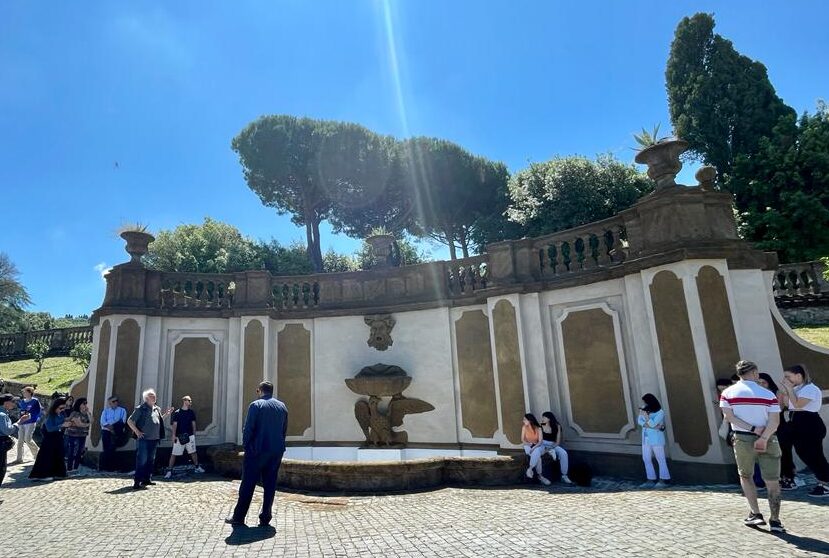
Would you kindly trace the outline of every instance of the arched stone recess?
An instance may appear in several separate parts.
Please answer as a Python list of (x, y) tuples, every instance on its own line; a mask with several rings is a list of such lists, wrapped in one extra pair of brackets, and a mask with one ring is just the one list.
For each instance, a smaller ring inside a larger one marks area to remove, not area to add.
[(569, 423), (582, 438), (607, 438), (624, 439), (629, 431), (635, 429), (628, 374), (621, 329), (618, 313), (603, 302), (598, 302), (566, 308), (555, 322), (558, 335), (560, 364), (563, 375), (565, 407)]
[(493, 322), (493, 337), (495, 348), (495, 356), (497, 365), (496, 374), (501, 412), (501, 429), (510, 444), (521, 445), (521, 429), (523, 416), (527, 412), (518, 325), (515, 307), (509, 300), (501, 299), (496, 302), (492, 310)]
[[(178, 408), (184, 395), (189, 395), (193, 400), (192, 408), (196, 415), (197, 431), (203, 444), (221, 443), (223, 434), (222, 429), (223, 415), (219, 395), (222, 390), (222, 379), (220, 363), (222, 359), (223, 335), (218, 332), (171, 332), (169, 366), (166, 387), (172, 405)], [(168, 431), (170, 425), (167, 420)]]
[(690, 321), (688, 307), (682, 280), (671, 270), (661, 270), (654, 275), (649, 287), (659, 359), (668, 403), (669, 421), (674, 440), (685, 454), (692, 457), (701, 457), (707, 453), (712, 444), (705, 399)]
[(708, 265), (701, 267), (696, 277), (696, 284), (704, 323), (708, 349), (715, 378), (729, 378), (733, 373), (734, 365), (740, 358), (737, 338), (728, 293), (726, 287), (725, 279), (717, 269)]
[[(785, 322), (776, 306), (772, 305), (771, 309), (773, 326), (781, 360), (781, 365), (783, 369), (796, 364), (802, 364), (807, 368), (814, 383), (826, 391), (829, 387), (829, 349), (811, 344), (797, 335)], [(826, 396), (823, 403), (826, 403)]]
[(471, 442), (477, 440), (490, 441), (497, 431), (499, 422), (491, 344), (489, 320), (483, 309), (470, 310), (461, 311), (460, 316), (454, 323), (455, 350), (457, 362), (460, 411), (460, 422), (462, 429), (469, 433)]
[(287, 323), (277, 334), (277, 378), (276, 385), (277, 397), (285, 403), (288, 408), (290, 417), (288, 424), (287, 436), (305, 437), (312, 427), (313, 406), (311, 332), (301, 323)]
[[(111, 335), (111, 325), (109, 320), (103, 320), (101, 324), (97, 341), (97, 357), (94, 363), (94, 373), (92, 393), (92, 407), (96, 413), (100, 413), (104, 408), (107, 383), (107, 374), (109, 363), (109, 359)], [(94, 420), (90, 430), (90, 437), (92, 445), (96, 446), (100, 443), (101, 433), (99, 420)]]
[(241, 388), (239, 405), (241, 417), (240, 425), (244, 425), (249, 403), (257, 398), (256, 390), (258, 386), (265, 378), (265, 329), (262, 322), (258, 319), (251, 319), (243, 328), (243, 370), (241, 380)]

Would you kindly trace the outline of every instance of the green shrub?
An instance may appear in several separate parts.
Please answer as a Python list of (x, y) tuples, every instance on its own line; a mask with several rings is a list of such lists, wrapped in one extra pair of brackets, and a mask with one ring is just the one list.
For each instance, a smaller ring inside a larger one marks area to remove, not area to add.
[(38, 339), (29, 343), (26, 347), (27, 352), (37, 364), (37, 372), (41, 371), (43, 364), (50, 349), (49, 343), (42, 339)]
[(69, 355), (75, 363), (79, 365), (85, 373), (88, 368), (91, 360), (93, 344), (85, 341), (80, 343), (76, 343), (70, 350)]

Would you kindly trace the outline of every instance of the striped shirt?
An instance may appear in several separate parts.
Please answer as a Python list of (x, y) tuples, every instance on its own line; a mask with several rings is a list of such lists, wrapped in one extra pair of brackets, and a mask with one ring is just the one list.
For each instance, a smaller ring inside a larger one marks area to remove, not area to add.
[[(776, 395), (753, 381), (745, 380), (740, 381), (724, 390), (720, 398), (720, 408), (731, 408), (735, 416), (743, 421), (756, 427), (766, 427), (768, 423), (769, 413), (781, 413)], [(749, 432), (751, 431), (732, 424), (733, 430), (740, 432)]]

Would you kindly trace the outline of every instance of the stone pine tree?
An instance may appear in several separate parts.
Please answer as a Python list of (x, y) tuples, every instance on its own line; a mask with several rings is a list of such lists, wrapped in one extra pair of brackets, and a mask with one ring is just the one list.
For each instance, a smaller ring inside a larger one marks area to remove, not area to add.
[(448, 246), (451, 258), (456, 260), (459, 247), (464, 257), (468, 257), (474, 243), (475, 233), (484, 216), (491, 216), (499, 190), (503, 192), (509, 173), (504, 165), (473, 155), (452, 142), (433, 138), (417, 137), (405, 141), (402, 146), (405, 160), (405, 171), (414, 209), (413, 232), (420, 236), (426, 236)]
[[(752, 154), (758, 148), (761, 138), (769, 136), (781, 117), (796, 114), (777, 95), (769, 79), (764, 65), (737, 52), (732, 43), (714, 32), (715, 21), (710, 14), (699, 13), (691, 17), (683, 18), (677, 27), (666, 69), (666, 83), (671, 119), (676, 135), (689, 142), (691, 152), (706, 163), (716, 166), (725, 186), (736, 156)], [(745, 200), (738, 199), (738, 205), (744, 206)]]

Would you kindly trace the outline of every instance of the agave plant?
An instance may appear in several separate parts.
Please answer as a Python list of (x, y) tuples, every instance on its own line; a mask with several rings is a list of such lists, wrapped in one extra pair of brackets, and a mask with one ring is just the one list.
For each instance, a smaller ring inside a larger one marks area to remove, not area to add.
[(657, 144), (667, 139), (671, 136), (665, 136), (659, 137), (660, 124), (656, 124), (651, 132), (643, 128), (641, 134), (634, 134), (634, 139), (640, 145), (640, 150)]
[(393, 234), (388, 230), (387, 230), (385, 226), (379, 226), (371, 229), (370, 234), (370, 236), (383, 236)]
[(121, 225), (117, 231), (119, 235), (125, 232), (135, 232), (146, 233), (148, 229), (148, 225), (138, 222)]

